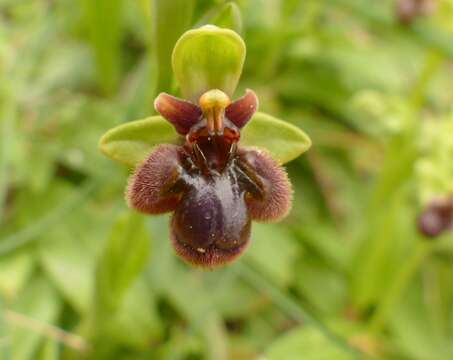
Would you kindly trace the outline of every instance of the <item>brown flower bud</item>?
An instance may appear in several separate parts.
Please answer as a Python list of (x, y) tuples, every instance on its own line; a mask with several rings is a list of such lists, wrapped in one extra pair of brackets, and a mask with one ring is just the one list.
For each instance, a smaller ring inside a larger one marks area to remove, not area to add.
[(439, 199), (435, 200), (425, 208), (418, 218), (418, 228), (420, 232), (424, 235), (429, 238), (434, 238), (440, 235), (444, 232), (448, 230), (453, 230), (453, 198), (451, 197), (446, 199)]
[(401, 24), (407, 25), (413, 22), (417, 18), (421, 16), (427, 16), (432, 14), (435, 10), (437, 4), (435, 0), (397, 0), (395, 5), (395, 9), (396, 15)]

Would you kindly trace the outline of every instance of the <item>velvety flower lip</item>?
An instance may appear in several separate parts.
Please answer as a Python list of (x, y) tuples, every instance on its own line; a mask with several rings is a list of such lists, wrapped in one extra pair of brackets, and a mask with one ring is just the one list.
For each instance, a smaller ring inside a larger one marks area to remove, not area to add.
[(129, 179), (128, 185), (126, 189), (126, 200), (129, 206), (145, 214), (152, 215), (164, 213), (175, 210), (179, 202), (179, 195), (169, 192), (165, 195), (165, 184), (173, 184), (180, 176), (181, 171), (179, 165), (179, 160), (181, 149), (174, 145), (164, 144), (158, 146), (141, 165), (137, 167), (134, 173)]
[(223, 250), (212, 246), (206, 249), (195, 249), (181, 242), (170, 228), (170, 239), (177, 254), (186, 262), (196, 267), (209, 268), (211, 269), (217, 267), (222, 266), (231, 262), (238, 258), (248, 247), (250, 243), (249, 240), (239, 247), (229, 250)]
[(253, 219), (257, 221), (270, 222), (278, 222), (287, 216), (291, 210), (292, 202), (292, 186), (286, 172), (266, 151), (254, 148), (245, 149), (240, 147), (239, 155), (243, 162), (253, 168), (255, 173), (261, 180), (263, 192), (263, 199), (257, 199), (250, 196), (247, 198), (248, 208)]

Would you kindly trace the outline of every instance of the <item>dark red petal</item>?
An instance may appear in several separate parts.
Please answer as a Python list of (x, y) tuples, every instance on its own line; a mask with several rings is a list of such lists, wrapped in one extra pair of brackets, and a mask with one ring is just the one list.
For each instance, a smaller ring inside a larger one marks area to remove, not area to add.
[(273, 222), (278, 221), (287, 216), (291, 208), (292, 200), (292, 187), (286, 172), (283, 167), (278, 164), (266, 151), (255, 149), (241, 149), (240, 158), (248, 163), (250, 167), (254, 169), (255, 173), (262, 182), (264, 198), (260, 199), (252, 196), (247, 196), (247, 203), (252, 219), (259, 221), (266, 221)]
[(188, 101), (180, 99), (165, 93), (161, 93), (155, 100), (154, 104), (156, 111), (160, 113), (163, 117), (173, 124), (177, 132), (185, 136), (189, 132), (190, 128), (200, 120), (202, 116), (201, 109), (196, 105)]
[(258, 107), (258, 99), (254, 91), (247, 89), (245, 95), (231, 104), (226, 108), (225, 113), (226, 117), (235, 124), (238, 128), (242, 128), (251, 118), (256, 111)]
[(134, 174), (130, 177), (126, 191), (126, 199), (129, 206), (143, 213), (150, 214), (159, 214), (175, 210), (180, 200), (180, 194), (168, 193), (164, 191), (172, 186), (180, 177), (179, 154), (179, 147), (174, 145), (169, 145), (165, 144), (157, 146), (147, 159), (137, 168)]
[(250, 230), (246, 240), (243, 244), (232, 249), (221, 249), (214, 244), (208, 247), (201, 252), (196, 250), (179, 239), (173, 230), (172, 225), (170, 225), (170, 238), (173, 246), (177, 254), (186, 262), (194, 266), (212, 269), (224, 265), (233, 261), (241, 255), (246, 249), (248, 247), (250, 235)]

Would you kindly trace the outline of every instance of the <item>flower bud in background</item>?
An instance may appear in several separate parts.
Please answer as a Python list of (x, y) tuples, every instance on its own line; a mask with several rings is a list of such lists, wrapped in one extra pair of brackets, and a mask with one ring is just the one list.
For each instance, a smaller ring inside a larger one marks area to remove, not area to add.
[(433, 238), (437, 237), (443, 233), (449, 231), (453, 231), (453, 195), (443, 199), (437, 199), (432, 201), (422, 212), (417, 219), (419, 231), (428, 238)]
[(435, 11), (436, 7), (436, 0), (396, 0), (395, 9), (396, 15), (400, 23), (407, 25), (413, 22), (417, 18), (421, 16), (429, 16)]

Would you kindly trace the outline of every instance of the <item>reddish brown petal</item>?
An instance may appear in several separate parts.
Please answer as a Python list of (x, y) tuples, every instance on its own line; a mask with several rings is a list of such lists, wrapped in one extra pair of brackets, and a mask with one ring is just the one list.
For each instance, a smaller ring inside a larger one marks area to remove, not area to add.
[(231, 104), (226, 108), (225, 113), (226, 117), (235, 124), (238, 128), (242, 128), (251, 118), (256, 111), (258, 107), (258, 99), (254, 91), (247, 89), (245, 95)]
[(287, 216), (291, 208), (292, 200), (292, 187), (285, 170), (265, 151), (256, 149), (242, 149), (240, 157), (250, 165), (262, 183), (263, 189), (263, 198), (259, 199), (258, 197), (248, 196), (247, 201), (248, 206), (252, 219), (259, 221), (266, 221), (273, 222), (278, 221)]
[(150, 214), (159, 214), (175, 210), (179, 202), (180, 198), (179, 194), (170, 193), (165, 190), (170, 188), (178, 180), (180, 175), (179, 156), (179, 147), (174, 145), (165, 145), (158, 145), (147, 159), (137, 168), (134, 174), (130, 177), (126, 191), (126, 200), (129, 206), (143, 213)]
[(191, 127), (201, 119), (202, 115), (201, 109), (196, 105), (188, 101), (180, 99), (165, 93), (161, 93), (155, 100), (154, 104), (156, 111), (160, 113), (165, 118), (174, 125), (178, 133), (184, 135), (188, 133)]

